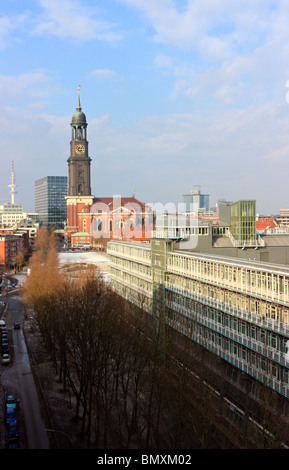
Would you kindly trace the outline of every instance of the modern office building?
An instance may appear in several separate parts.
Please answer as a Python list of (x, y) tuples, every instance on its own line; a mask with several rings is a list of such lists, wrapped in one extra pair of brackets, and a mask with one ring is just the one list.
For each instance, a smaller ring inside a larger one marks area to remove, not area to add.
[(209, 195), (201, 194), (200, 189), (196, 190), (191, 190), (189, 194), (183, 195), (183, 203), (185, 206), (185, 212), (206, 211), (207, 213), (210, 209), (210, 197)]
[(65, 198), (67, 195), (67, 176), (47, 176), (39, 179), (35, 182), (35, 210), (38, 214), (40, 224), (44, 226), (49, 230), (52, 228), (64, 228), (66, 220), (66, 202)]
[(195, 342), (250, 376), (265, 384), (285, 397), (289, 397), (289, 358), (287, 354), (289, 339), (289, 268), (284, 266), (194, 252), (179, 249), (179, 243), (175, 240), (154, 238), (149, 246), (121, 241), (109, 241), (108, 252), (110, 259), (112, 287), (122, 296), (159, 318), (161, 310), (167, 324)]
[(27, 213), (23, 212), (23, 208), (22, 204), (9, 203), (5, 203), (2, 205), (0, 205), (0, 226), (3, 226), (10, 227), (14, 226), (18, 223), (24, 218), (27, 218)]
[(23, 205), (21, 204), (4, 203), (3, 205), (0, 205), (0, 227), (6, 227), (15, 228), (22, 224), (33, 223), (37, 224), (38, 220), (38, 215), (34, 213), (28, 213), (23, 211)]
[(287, 208), (281, 208), (279, 211), (279, 216), (276, 216), (276, 221), (277, 221), (279, 225), (288, 227), (289, 225), (289, 209)]

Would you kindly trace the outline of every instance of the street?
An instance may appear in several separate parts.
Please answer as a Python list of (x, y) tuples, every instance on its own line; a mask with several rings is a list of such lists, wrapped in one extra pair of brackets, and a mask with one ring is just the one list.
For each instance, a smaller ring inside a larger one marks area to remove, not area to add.
[(24, 308), (19, 295), (11, 292), (10, 294), (1, 296), (0, 300), (6, 303), (5, 313), (2, 318), (5, 320), (7, 329), (12, 335), (10, 342), (11, 355), (13, 359), (11, 364), (5, 366), (1, 365), (1, 384), (4, 388), (4, 395), (12, 393), (18, 400), (24, 419), (27, 442), (28, 449), (49, 449), (49, 442), (47, 434), (45, 430), (45, 424), (41, 416), (39, 402), (36, 388), (31, 368), (22, 328), (16, 330), (13, 327), (14, 322), (18, 322), (23, 326), (24, 312)]

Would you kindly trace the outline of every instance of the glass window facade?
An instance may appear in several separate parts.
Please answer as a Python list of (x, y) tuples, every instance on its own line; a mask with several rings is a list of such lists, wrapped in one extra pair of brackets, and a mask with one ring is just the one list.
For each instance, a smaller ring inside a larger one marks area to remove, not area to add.
[(232, 204), (231, 205), (231, 225), (230, 229), (232, 233), (236, 240), (244, 243), (256, 240), (256, 201), (252, 200), (241, 200)]
[(68, 193), (68, 181), (66, 176), (48, 176), (35, 181), (35, 210), (39, 215), (39, 220), (41, 224), (45, 226), (48, 230), (53, 227), (58, 228), (64, 228), (67, 216), (66, 203), (65, 197)]
[(183, 202), (185, 205), (185, 211), (188, 212), (192, 212), (200, 210), (204, 210), (208, 212), (210, 209), (210, 196), (201, 194), (197, 191), (190, 193), (192, 194), (187, 195), (183, 195)]

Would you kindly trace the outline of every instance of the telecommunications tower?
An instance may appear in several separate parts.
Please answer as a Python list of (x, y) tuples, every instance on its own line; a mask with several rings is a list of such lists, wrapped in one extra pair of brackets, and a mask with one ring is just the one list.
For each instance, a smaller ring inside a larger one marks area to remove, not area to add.
[(11, 184), (10, 184), (7, 186), (11, 188), (10, 192), (11, 196), (11, 204), (14, 204), (15, 202), (15, 194), (17, 193), (15, 189), (16, 189), (17, 185), (15, 184), (15, 180), (14, 163), (14, 157), (12, 154), (12, 162), (11, 179)]

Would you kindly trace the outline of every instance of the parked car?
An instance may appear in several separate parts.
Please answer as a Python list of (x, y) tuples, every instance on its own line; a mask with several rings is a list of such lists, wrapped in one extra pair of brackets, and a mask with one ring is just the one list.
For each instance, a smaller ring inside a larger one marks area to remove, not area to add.
[(20, 329), (20, 323), (16, 322), (14, 324), (14, 329)]
[(16, 416), (15, 409), (13, 408), (7, 408), (6, 411), (5, 422), (6, 424), (14, 422), (17, 422), (17, 418)]
[(16, 409), (16, 401), (14, 396), (12, 395), (8, 395), (6, 398), (5, 402), (6, 408), (12, 408)]
[(6, 353), (9, 353), (9, 345), (7, 344), (1, 344), (1, 349), (2, 355)]
[(10, 357), (8, 353), (4, 353), (2, 356), (2, 363), (3, 365), (10, 364)]
[(19, 433), (17, 421), (15, 421), (7, 423), (6, 432), (6, 436), (7, 440), (17, 439), (19, 437)]

